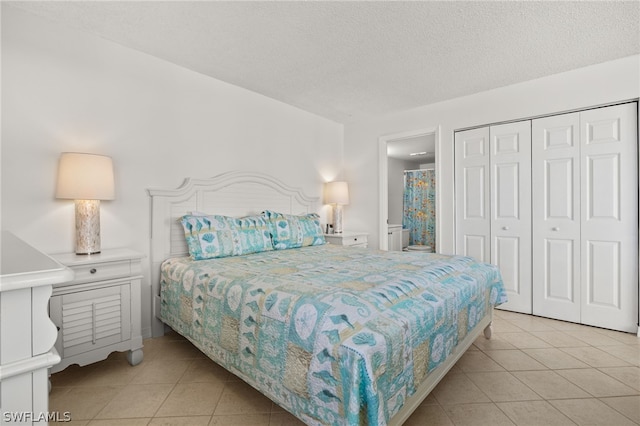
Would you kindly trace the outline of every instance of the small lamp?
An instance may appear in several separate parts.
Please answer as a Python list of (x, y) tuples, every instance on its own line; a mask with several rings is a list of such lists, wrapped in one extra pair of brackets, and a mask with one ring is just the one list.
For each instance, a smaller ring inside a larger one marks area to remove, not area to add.
[(349, 204), (349, 195), (347, 182), (341, 181), (336, 181), (332, 182), (325, 183), (325, 190), (324, 199), (326, 204), (333, 204), (333, 228), (335, 233), (342, 233), (342, 222), (343, 224), (342, 206)]
[(90, 254), (99, 253), (101, 244), (100, 233), (100, 200), (114, 200), (114, 176), (112, 159), (107, 156), (82, 153), (65, 152), (60, 155), (56, 193), (56, 198), (63, 199), (75, 199), (76, 254)]

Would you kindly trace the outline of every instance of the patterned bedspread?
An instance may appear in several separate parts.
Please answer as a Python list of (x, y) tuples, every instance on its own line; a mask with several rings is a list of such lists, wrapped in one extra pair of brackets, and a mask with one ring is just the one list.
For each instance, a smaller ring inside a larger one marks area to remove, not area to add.
[(323, 245), (216, 259), (193, 261), (188, 258), (174, 258), (163, 262), (161, 279), (162, 320), (193, 343), (215, 361), (243, 379), (308, 424), (384, 425), (400, 408), (430, 371), (437, 367), (492, 306), (506, 302), (506, 296), (498, 268), (466, 257), (410, 252), (385, 252), (329, 245)]

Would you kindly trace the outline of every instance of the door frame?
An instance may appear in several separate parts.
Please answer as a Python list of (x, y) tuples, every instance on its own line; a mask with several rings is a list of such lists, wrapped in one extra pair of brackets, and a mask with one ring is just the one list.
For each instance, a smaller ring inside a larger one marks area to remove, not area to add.
[(388, 239), (386, 236), (388, 232), (388, 167), (387, 146), (389, 142), (429, 135), (434, 135), (435, 141), (435, 156), (436, 196), (436, 247), (438, 247), (440, 238), (439, 225), (440, 188), (439, 169), (438, 164), (440, 164), (439, 154), (440, 136), (440, 125), (437, 126), (418, 130), (414, 130), (381, 136), (378, 138), (379, 142), (379, 187), (378, 191), (379, 207), (379, 250), (388, 250)]

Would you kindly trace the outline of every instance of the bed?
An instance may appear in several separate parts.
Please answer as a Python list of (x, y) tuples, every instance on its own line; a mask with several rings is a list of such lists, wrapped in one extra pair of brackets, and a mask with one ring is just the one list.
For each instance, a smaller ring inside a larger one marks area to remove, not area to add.
[(313, 217), (318, 201), (269, 176), (252, 173), (229, 173), (206, 180), (188, 180), (177, 190), (149, 190), (152, 201), (152, 275), (154, 291), (154, 311), (158, 320), (153, 334), (162, 334), (165, 324), (184, 336), (209, 357), (248, 383), (307, 424), (384, 425), (402, 424), (480, 334), (490, 338), (493, 307), (507, 300), (500, 274), (494, 266), (476, 262), (468, 257), (418, 253), (387, 252), (322, 244), (321, 239), (308, 240), (300, 247), (258, 250), (254, 253), (193, 260), (185, 238), (186, 227), (180, 221), (185, 215), (211, 213), (233, 217), (260, 217), (264, 211), (279, 212), (284, 217)]

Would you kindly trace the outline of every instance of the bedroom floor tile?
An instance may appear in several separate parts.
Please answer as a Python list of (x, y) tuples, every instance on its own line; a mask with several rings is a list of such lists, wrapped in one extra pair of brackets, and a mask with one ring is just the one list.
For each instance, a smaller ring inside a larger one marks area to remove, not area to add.
[(617, 411), (623, 414), (635, 422), (640, 424), (640, 396), (629, 396), (625, 397), (621, 397), (603, 398), (600, 400)]
[(176, 416), (201, 415), (212, 415), (217, 404), (225, 388), (223, 383), (201, 382), (203, 383), (182, 383), (175, 385), (170, 393), (160, 407), (155, 415), (163, 417)]
[(255, 414), (251, 415), (227, 415), (213, 416), (208, 424), (210, 426), (270, 426), (271, 416), (270, 414)]
[(127, 418), (123, 419), (111, 419), (97, 420), (93, 420), (88, 423), (88, 426), (144, 426), (149, 424), (152, 419), (148, 418)]
[(510, 343), (502, 339), (497, 335), (495, 333), (491, 339), (487, 339), (482, 336), (478, 337), (474, 342), (473, 346), (483, 351), (492, 350), (497, 350), (518, 349)]
[(599, 370), (610, 376), (631, 387), (640, 392), (640, 367), (608, 367), (606, 368), (600, 368)]
[(156, 359), (140, 364), (140, 372), (133, 379), (131, 383), (136, 384), (170, 383), (170, 384), (174, 384), (178, 382), (192, 362), (192, 360), (186, 360)]
[(467, 351), (456, 364), (463, 372), (486, 371), (504, 371), (503, 367), (493, 360), (486, 354), (478, 350), (474, 351)]
[(422, 426), (426, 425), (433, 426), (453, 426), (454, 424), (445, 411), (440, 405), (425, 405), (423, 404), (415, 410), (411, 417), (404, 423), (404, 426)]
[[(584, 362), (592, 367), (611, 367), (628, 366), (630, 363), (610, 354), (605, 347), (601, 348), (594, 347), (588, 346), (590, 347), (565, 348), (561, 348), (561, 350)], [(609, 348), (615, 348), (614, 346)]]
[(546, 401), (523, 401), (519, 402), (507, 402), (497, 403), (497, 405), (513, 422), (519, 426), (554, 426), (575, 425), (575, 423)]
[(72, 416), (72, 420), (89, 420), (94, 418), (123, 388), (115, 387), (92, 387), (89, 393), (86, 388), (82, 387), (65, 388), (68, 391), (63, 393), (51, 392), (49, 407), (50, 411), (56, 411), (62, 413), (68, 411)]
[[(504, 311), (496, 311), (493, 338), (488, 340), (481, 336), (404, 424), (408, 426), (429, 425), (457, 426), (536, 425), (640, 425), (640, 339), (634, 335)], [(50, 411), (71, 412), (72, 421), (60, 424), (75, 426), (143, 425), (278, 426), (305, 426), (302, 422), (272, 402), (226, 370), (211, 361), (188, 341), (170, 330), (163, 337), (144, 340), (144, 362), (132, 368), (122, 353), (111, 354), (106, 360), (83, 367), (73, 366), (51, 376)]]
[(497, 337), (510, 343), (514, 346), (519, 349), (536, 348), (541, 348), (552, 347), (550, 344), (528, 332), (516, 332), (502, 333), (496, 332)]
[[(123, 388), (96, 416), (97, 419), (147, 418), (153, 417), (156, 412), (171, 391), (173, 385), (167, 384), (147, 384), (145, 385), (130, 385)], [(71, 413), (72, 419), (74, 414)]]
[(285, 412), (286, 413), (272, 413), (270, 419), (269, 426), (305, 426), (305, 424), (295, 417), (289, 413)]
[(557, 348), (545, 348), (541, 349), (523, 349), (523, 352), (542, 364), (546, 367), (552, 370), (557, 370), (569, 368), (589, 368), (589, 366), (580, 360)]
[(463, 404), (485, 402), (490, 402), (489, 397), (482, 392), (465, 374), (447, 374), (434, 389), (433, 393), (437, 400), (442, 405)]
[(148, 425), (151, 426), (206, 426), (210, 424), (211, 416), (189, 416), (187, 417), (156, 417), (152, 418)]
[(542, 398), (519, 380), (511, 372), (482, 372), (480, 373), (469, 373), (467, 374), (474, 384), (484, 392), (494, 402), (542, 400)]
[(622, 360), (626, 361), (630, 364), (640, 367), (640, 345), (621, 345), (617, 346), (600, 347), (605, 350), (610, 354)]
[(161, 348), (155, 356), (155, 359), (167, 359), (171, 360), (184, 359), (193, 359), (197, 358), (204, 359), (205, 355), (191, 343), (185, 340), (181, 341), (170, 341), (163, 344)]
[(466, 426), (489, 425), (494, 426), (515, 425), (499, 407), (493, 403), (482, 403), (478, 404), (464, 404), (445, 406), (444, 408), (446, 413), (456, 426)]
[(213, 415), (246, 414), (271, 413), (273, 402), (247, 384), (243, 382), (229, 382), (226, 386)]
[(589, 368), (589, 365), (566, 353), (556, 348), (542, 348), (538, 349), (524, 349), (523, 352), (545, 366), (550, 369), (588, 368)]
[(237, 379), (231, 373), (208, 358), (204, 358), (202, 359), (195, 359), (191, 361), (187, 369), (179, 380), (180, 383), (199, 382), (222, 382)]
[(579, 425), (614, 425), (618, 426), (635, 425), (637, 424), (619, 412), (609, 407), (598, 399), (593, 398), (589, 399), (566, 399), (549, 401), (553, 406), (566, 415), (572, 420)]
[(551, 345), (556, 348), (565, 347), (572, 347), (589, 346), (589, 344), (582, 340), (572, 337), (572, 332), (558, 331), (534, 331), (530, 333), (536, 337), (537, 337)]
[(545, 399), (578, 398), (587, 398), (591, 396), (588, 393), (555, 372), (547, 370), (545, 371), (531, 371), (513, 372), (512, 374), (518, 379), (538, 394)]
[(578, 386), (592, 395), (596, 397), (606, 397), (636, 395), (640, 393), (638, 391), (609, 376), (602, 372), (595, 369), (570, 369), (568, 370), (557, 370), (557, 373)]
[(487, 355), (508, 371), (533, 370), (543, 370), (548, 368), (521, 350), (492, 350), (486, 352)]

